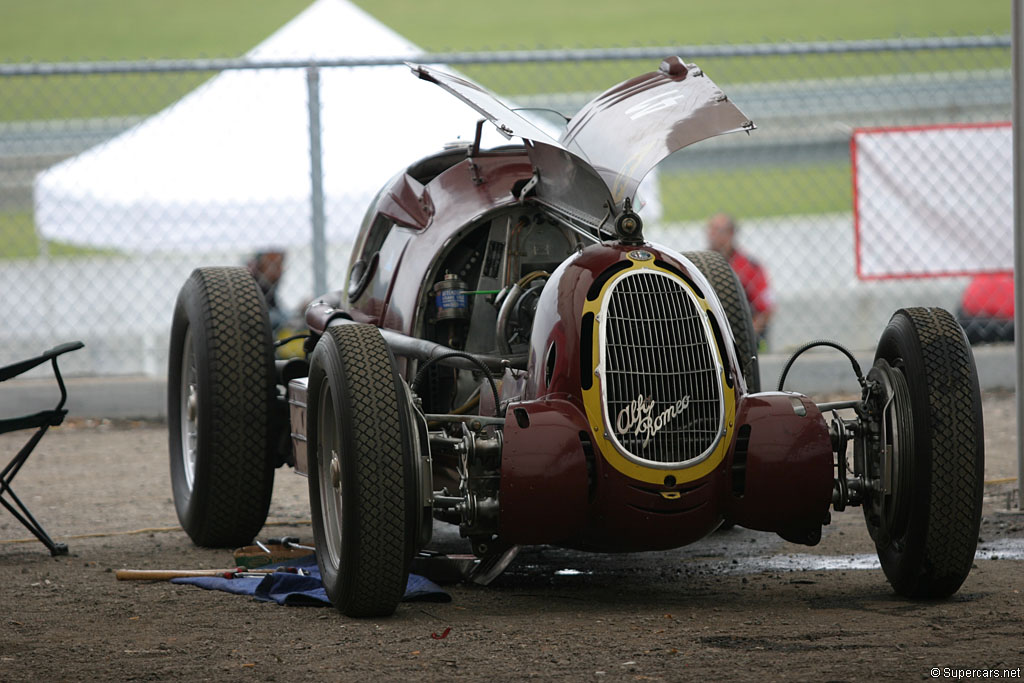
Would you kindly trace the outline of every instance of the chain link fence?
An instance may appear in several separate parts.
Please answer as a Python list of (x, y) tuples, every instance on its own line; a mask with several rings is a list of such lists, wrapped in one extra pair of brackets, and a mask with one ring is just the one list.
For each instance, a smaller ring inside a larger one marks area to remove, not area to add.
[[(245, 264), (258, 252), (285, 252), (284, 272), (275, 295), (284, 312), (298, 318), (306, 300), (345, 281), (350, 242), (376, 189), (400, 168), (439, 147), (434, 118), (451, 116), (393, 84), (415, 80), (399, 59), (251, 63), (236, 61), (0, 65), (0, 286), (3, 292), (0, 365), (68, 340), (83, 339), (87, 348), (64, 363), (70, 375), (163, 375), (172, 309), (178, 288), (195, 266)], [(448, 65), (521, 107), (551, 109), (570, 116), (595, 95), (615, 83), (656, 68), (662, 57), (673, 53), (699, 65), (759, 127), (750, 135), (727, 135), (686, 148), (661, 164), (645, 216), (648, 237), (682, 251), (705, 248), (707, 217), (725, 211), (737, 220), (739, 247), (766, 267), (775, 305), (767, 336), (768, 350), (783, 352), (813, 338), (830, 337), (858, 350), (872, 348), (893, 310), (906, 305), (938, 305), (958, 312), (970, 287), (976, 290), (968, 317), (1006, 323), (999, 280), (1013, 268), (1005, 243), (1012, 243), (1012, 222), (988, 186), (1010, 180), (1009, 150), (954, 138), (948, 160), (874, 146), (875, 175), (860, 177), (855, 131), (973, 130), (972, 125), (1010, 121), (1012, 92), (1008, 35), (907, 40), (428, 55), (411, 61)], [(915, 267), (863, 269), (874, 235), (901, 231), (900, 225), (871, 223), (858, 203), (871, 199), (876, 214), (897, 216), (912, 229), (902, 241), (881, 250), (900, 251)], [(475, 115), (467, 107), (458, 121), (463, 138), (472, 137)], [(908, 201), (878, 206), (879, 187)], [(976, 211), (957, 212), (968, 199)]]

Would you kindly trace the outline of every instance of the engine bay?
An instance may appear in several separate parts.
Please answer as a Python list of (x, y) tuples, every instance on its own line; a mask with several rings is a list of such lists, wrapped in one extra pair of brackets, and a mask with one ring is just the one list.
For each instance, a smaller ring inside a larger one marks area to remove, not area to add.
[[(445, 250), (421, 295), (421, 337), (467, 353), (516, 355), (527, 352), (538, 300), (552, 272), (567, 258), (583, 246), (581, 237), (538, 211), (528, 211), (519, 208), (493, 215), (458, 235)], [(478, 372), (433, 366), (422, 387), (425, 405), (433, 412), (468, 409), (477, 399), (483, 379)]]

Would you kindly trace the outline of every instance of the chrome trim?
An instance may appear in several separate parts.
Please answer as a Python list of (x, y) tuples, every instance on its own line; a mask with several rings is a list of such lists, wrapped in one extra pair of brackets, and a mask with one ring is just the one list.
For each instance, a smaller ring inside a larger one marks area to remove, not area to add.
[(679, 278), (659, 270), (643, 268), (626, 271), (610, 282), (601, 303), (598, 319), (599, 362), (596, 371), (607, 438), (626, 459), (643, 466), (661, 469), (675, 469), (699, 464), (713, 452), (725, 433), (724, 368), (707, 315), (694, 292)]
[(179, 428), (181, 436), (181, 451), (177, 456), (181, 458), (186, 486), (190, 496), (194, 488), (198, 458), (200, 421), (199, 388), (196, 354), (194, 348), (191, 325), (186, 328), (181, 355), (181, 384), (179, 392), (180, 409)]

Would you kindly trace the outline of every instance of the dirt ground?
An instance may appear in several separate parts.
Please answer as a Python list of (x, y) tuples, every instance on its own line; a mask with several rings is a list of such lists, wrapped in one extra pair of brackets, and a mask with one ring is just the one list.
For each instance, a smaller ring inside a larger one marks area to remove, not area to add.
[[(6, 511), (0, 510), (0, 681), (118, 680), (314, 681), (422, 679), (665, 680), (717, 679), (762, 680), (864, 680), (868, 678), (925, 679), (987, 670), (1021, 678), (1024, 665), (1024, 518), (1005, 509), (1017, 467), (1013, 394), (986, 394), (987, 487), (980, 559), (958, 594), (944, 602), (913, 602), (895, 597), (873, 563), (873, 549), (858, 509), (836, 514), (816, 548), (789, 545), (772, 535), (739, 529), (716, 533), (698, 544), (672, 552), (606, 556), (543, 548), (523, 550), (511, 568), (490, 586), (450, 585), (451, 603), (403, 603), (390, 619), (352, 620), (329, 608), (280, 607), (244, 597), (162, 582), (120, 582), (112, 573), (119, 568), (213, 568), (233, 565), (229, 551), (195, 548), (177, 526), (168, 477), (166, 425), (72, 421), (49, 433), (16, 480), (14, 489), (53, 536), (71, 547), (69, 556), (51, 558)], [(310, 541), (305, 480), (286, 470), (279, 471), (268, 526), (261, 537), (295, 535)], [(20, 447), (20, 434), (0, 437), (2, 463)]]

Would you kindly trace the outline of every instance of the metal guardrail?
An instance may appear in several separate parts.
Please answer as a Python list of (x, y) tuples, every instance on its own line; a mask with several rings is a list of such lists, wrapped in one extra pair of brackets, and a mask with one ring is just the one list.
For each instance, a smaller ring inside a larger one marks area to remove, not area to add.
[[(952, 112), (959, 116), (974, 115), (986, 119), (998, 118), (1011, 110), (1012, 80), (1008, 69), (912, 74), (904, 74), (738, 84), (729, 85), (730, 97), (758, 122), (759, 130), (754, 140), (721, 137), (669, 161), (670, 166), (704, 168), (750, 162), (753, 147), (771, 147), (784, 158), (788, 156), (780, 147), (792, 147), (805, 161), (810, 153), (818, 160), (846, 157), (850, 132), (855, 126), (913, 124), (947, 120)], [(118, 135), (140, 121), (143, 117), (122, 117), (114, 119), (63, 120), (61, 128), (55, 130), (51, 122), (0, 122), (0, 157), (62, 157), (77, 153)], [(552, 108), (567, 114), (577, 111), (597, 93), (585, 92), (511, 96), (522, 107)], [(742, 159), (736, 160), (727, 150), (742, 147)], [(816, 128), (807, 124), (815, 119), (822, 123)]]
[(62, 119), (60, 127), (55, 127), (52, 120), (0, 122), (0, 158), (58, 154), (73, 154), (110, 139), (144, 120), (144, 116), (102, 118)]
[(634, 48), (569, 49), (548, 50), (423, 53), (415, 55), (347, 58), (321, 60), (295, 59), (272, 60), (224, 59), (76, 62), (0, 64), (0, 77), (169, 72), (197, 72), (233, 70), (317, 67), (321, 68), (399, 65), (409, 62), (457, 65), (490, 64), (519, 64), (548, 62), (659, 59), (672, 54), (684, 55), (687, 59), (716, 58), (768, 57), (937, 50), (993, 48), (1010, 48), (1010, 35), (983, 36), (907, 38), (842, 41), (820, 41), (789, 43), (763, 43), (739, 45), (682, 45)]

